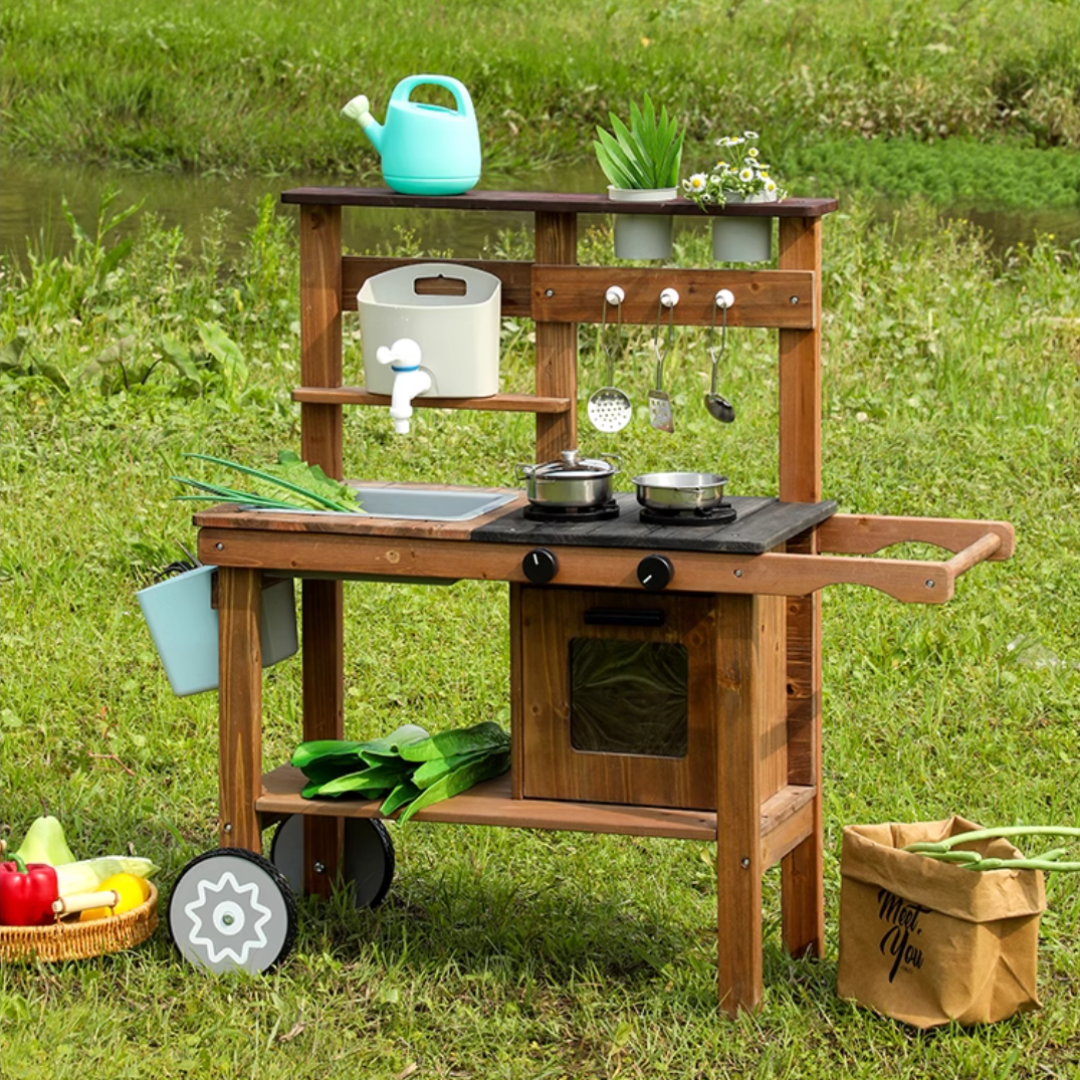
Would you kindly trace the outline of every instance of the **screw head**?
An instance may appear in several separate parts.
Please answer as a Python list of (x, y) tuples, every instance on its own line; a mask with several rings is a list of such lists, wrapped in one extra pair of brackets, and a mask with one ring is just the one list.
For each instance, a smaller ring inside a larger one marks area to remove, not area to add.
[(790, 305), (794, 306), (798, 305), (800, 301), (798, 296), (791, 296), (789, 299)]
[(316, 873), (321, 874), (325, 873), (326, 868), (324, 863), (318, 861), (314, 863), (314, 869)]
[(741, 868), (745, 869), (749, 869), (751, 864), (749, 857), (743, 857), (740, 861)]
[(926, 587), (931, 589), (935, 587), (935, 581), (932, 579), (927, 579), (925, 583)]
[(547, 288), (544, 293), (545, 297), (550, 298), (554, 295), (554, 290), (550, 288)]

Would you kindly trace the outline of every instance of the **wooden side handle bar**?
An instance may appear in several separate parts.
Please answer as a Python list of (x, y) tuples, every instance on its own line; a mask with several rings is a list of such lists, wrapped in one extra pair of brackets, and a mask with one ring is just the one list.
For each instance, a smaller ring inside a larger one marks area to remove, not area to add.
[(817, 528), (819, 551), (837, 554), (873, 554), (896, 543), (907, 542), (928, 543), (956, 553), (969, 547), (989, 532), (999, 537), (1001, 543), (989, 557), (996, 561), (1005, 560), (1013, 555), (1015, 547), (1014, 527), (1008, 522), (939, 518), (836, 514)]

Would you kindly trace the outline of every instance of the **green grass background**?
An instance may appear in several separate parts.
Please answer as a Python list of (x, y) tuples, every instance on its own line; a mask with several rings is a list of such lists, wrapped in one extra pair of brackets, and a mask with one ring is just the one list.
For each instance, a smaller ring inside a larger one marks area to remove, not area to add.
[[(303, 902), (298, 946), (282, 968), (267, 977), (209, 977), (180, 964), (164, 932), (135, 952), (80, 963), (0, 969), (0, 1053), (5, 1077), (659, 1077), (1076, 1078), (1080, 1067), (1080, 893), (1074, 878), (1051, 874), (1039, 948), (1041, 1011), (989, 1027), (918, 1034), (835, 997), (840, 830), (845, 823), (964, 815), (986, 824), (1080, 822), (1077, 728), (1080, 696), (1080, 280), (1076, 253), (1047, 236), (998, 256), (968, 226), (940, 224), (933, 193), (914, 185), (894, 218), (881, 220), (866, 197), (844, 191), (841, 211), (825, 219), (824, 489), (846, 511), (1006, 519), (1017, 526), (1016, 558), (970, 571), (947, 606), (902, 605), (866, 588), (836, 587), (823, 592), (827, 953), (820, 963), (792, 962), (779, 948), (779, 879), (766, 875), (765, 1008), (731, 1021), (715, 1011), (715, 875), (710, 844), (413, 823), (395, 833), (399, 870), (388, 901), (376, 912)], [(757, 3), (582, 10), (570, 4), (320, 7), (317, 21), (285, 5), (56, 5), (23, 1), (3, 5), (3, 144), (16, 152), (160, 168), (324, 168), (330, 183), (360, 145), (336, 120), (337, 104), (361, 89), (380, 101), (406, 71), (455, 65), (495, 123), (484, 135), (496, 161), (570, 160), (586, 152), (589, 126), (640, 89), (671, 90), (704, 149), (711, 131), (749, 125), (780, 133), (794, 156), (819, 145), (887, 160), (893, 143), (863, 139), (853, 119), (877, 100), (880, 129), (959, 174), (991, 146), (1056, 166), (1075, 161), (1075, 135), (1040, 132), (1034, 104), (1065, 88), (1076, 60), (1075, 5), (1037, 2), (975, 5)], [(195, 534), (171, 477), (191, 449), (258, 463), (297, 445), (298, 309), (294, 225), (269, 199), (234, 257), (212, 212), (196, 236), (114, 202), (76, 228), (71, 255), (32, 246), (26, 263), (0, 262), (0, 585), (2, 830), (16, 842), (46, 802), (81, 857), (134, 849), (159, 861), (165, 891), (187, 861), (216, 844), (216, 696), (172, 697), (140, 615), (134, 593)], [(346, 589), (346, 734), (371, 738), (408, 719), (434, 729), (509, 717), (505, 585), (465, 581), (449, 588), (367, 585)], [(629, 468), (719, 468), (739, 495), (776, 490), (775, 334), (734, 332), (720, 378), (740, 417), (730, 428), (714, 424), (700, 403), (709, 376), (704, 334), (682, 333), (669, 370), (678, 431), (669, 438), (638, 420), (616, 439), (590, 432), (583, 400), (607, 375), (591, 330), (581, 330), (582, 449), (621, 452)], [(394, 438), (381, 409), (346, 413), (346, 474), (505, 485), (534, 449), (530, 417), (423, 410), (409, 439)], [(267, 672), (265, 760), (283, 761), (299, 737), (299, 660)], [(530, 325), (504, 323), (503, 388), (527, 391), (533, 379)], [(1004, 68), (1029, 74), (1016, 118), (977, 107)], [(653, 369), (640, 333), (619, 371), (640, 404)], [(946, 133), (917, 127), (913, 104), (887, 125), (889, 102), (926, 100), (925, 115), (973, 118)], [(678, 263), (706, 263), (704, 223), (679, 232)], [(491, 255), (528, 258), (529, 236), (507, 231), (490, 242)], [(346, 320), (346, 380), (362, 381), (357, 325)], [(600, 228), (583, 237), (582, 261), (609, 261), (610, 236)], [(833, 112), (806, 109), (806, 65), (818, 96)], [(423, 252), (423, 235), (401, 235), (398, 250)], [(1068, 92), (1046, 114), (1068, 121)], [(950, 96), (972, 110), (942, 111)]]

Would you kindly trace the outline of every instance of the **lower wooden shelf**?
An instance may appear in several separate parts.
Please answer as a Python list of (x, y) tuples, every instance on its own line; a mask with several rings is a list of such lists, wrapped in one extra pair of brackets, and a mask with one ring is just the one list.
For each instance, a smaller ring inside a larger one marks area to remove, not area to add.
[[(417, 813), (416, 820), (425, 821), (716, 841), (717, 821), (715, 812), (651, 807), (511, 798), (509, 773)], [(300, 793), (306, 781), (301, 771), (285, 764), (264, 775), (256, 807), (259, 814), (277, 817), (294, 814), (340, 817), (381, 817), (379, 801), (353, 799), (329, 800), (304, 799)], [(761, 806), (761, 826), (765, 864), (770, 866), (812, 832), (813, 787), (788, 785)]]

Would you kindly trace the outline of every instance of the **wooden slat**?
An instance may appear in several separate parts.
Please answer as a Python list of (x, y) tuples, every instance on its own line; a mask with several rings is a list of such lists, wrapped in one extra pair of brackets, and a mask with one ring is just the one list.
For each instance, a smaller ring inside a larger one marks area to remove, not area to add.
[[(577, 326), (570, 320), (538, 320), (535, 325), (536, 395), (545, 398), (564, 398), (576, 403), (577, 389)], [(535, 221), (535, 262), (547, 264), (572, 265), (577, 263), (577, 217), (569, 213), (537, 211)], [(576, 409), (556, 414), (536, 414), (536, 462), (556, 460), (561, 451), (577, 447), (577, 420)]]
[[(301, 576), (307, 573), (352, 576), (383, 575), (397, 578), (466, 579), (526, 582), (520, 565), (527, 548), (521, 544), (467, 543), (448, 545), (441, 540), (415, 539), (413, 535), (381, 536), (372, 534), (373, 523), (358, 516), (337, 525), (356, 530), (353, 534), (202, 528), (199, 538), (199, 558), (223, 565), (251, 566)], [(834, 584), (856, 584), (874, 588), (906, 603), (945, 603), (955, 594), (955, 577), (947, 562), (803, 555), (780, 553), (746, 556), (681, 551), (668, 553), (677, 572), (680, 591), (800, 596)], [(559, 585), (640, 589), (635, 572), (642, 550), (566, 546), (559, 548)], [(796, 699), (814, 694), (812, 689), (800, 689), (788, 695)], [(811, 644), (804, 645), (801, 652), (812, 657)], [(290, 524), (303, 528), (296, 514)], [(395, 527), (405, 534), (406, 522)]]
[[(412, 399), (413, 408), (470, 409), (479, 411), (524, 412), (551, 414), (565, 413), (571, 409), (573, 402), (567, 397), (554, 398), (523, 394), (497, 394), (479, 398), (453, 398), (420, 396)], [(311, 386), (295, 388), (292, 394), (293, 400), (301, 402), (379, 406), (389, 408), (391, 396), (368, 392), (365, 387), (343, 387), (332, 389)]]
[(786, 597), (773, 595), (769, 596), (762, 595), (758, 599), (759, 622), (763, 630), (757, 662), (762, 671), (762, 696), (759, 713), (758, 749), (760, 797), (766, 800), (789, 783), (787, 752), (787, 722), (785, 684), (785, 665)]
[(509, 606), (508, 610), (509, 628), (511, 751), (510, 796), (516, 800), (524, 798), (525, 761), (524, 756), (524, 674), (522, 666), (522, 597), (523, 585), (511, 584), (508, 591)]
[(816, 792), (814, 788), (790, 785), (783, 788), (762, 806), (762, 865), (766, 868), (773, 866), (811, 835), (813, 828), (813, 804)]
[[(822, 955), (824, 943), (823, 824), (821, 793), (821, 599), (815, 590), (802, 589), (799, 597), (789, 600), (787, 635), (788, 747), (789, 781), (813, 787), (816, 793), (810, 811), (812, 825), (809, 834), (783, 859), (781, 877), (782, 935), (786, 949), (794, 955)], [(781, 500), (816, 502), (821, 498), (822, 439), (821, 434), (821, 336), (818, 330), (780, 329), (779, 338), (779, 486)], [(815, 282), (813, 302), (814, 326), (820, 326), (822, 257), (820, 220), (780, 220), (778, 269), (812, 271)], [(787, 544), (787, 551), (797, 558), (819, 559), (816, 529)]]
[(501, 280), (501, 315), (509, 317), (531, 317), (532, 264), (528, 262), (459, 259), (451, 260), (363, 257), (347, 256), (342, 259), (342, 309), (348, 311), (357, 311), (357, 294), (364, 282), (371, 276), (422, 261), (426, 263), (469, 266), (492, 274)]
[(757, 1009), (762, 999), (762, 951), (761, 918), (763, 859), (760, 816), (759, 740), (765, 720), (762, 709), (767, 698), (765, 682), (776, 667), (761, 661), (768, 648), (768, 636), (781, 632), (779, 627), (770, 628), (760, 617), (758, 597), (727, 597), (715, 647), (719, 703), (716, 715), (716, 787), (717, 797), (718, 991), (721, 1009), (732, 1015), (740, 1009)]
[(219, 842), (222, 846), (244, 848), (261, 854), (261, 837), (255, 799), (262, 767), (261, 749), (262, 719), (262, 671), (260, 630), (261, 608), (261, 573), (255, 570), (222, 568), (218, 571), (219, 630)]
[[(702, 811), (512, 798), (510, 773), (416, 813), (416, 821), (547, 829), (565, 831), (679, 838), (711, 841), (716, 839), (716, 814)], [(299, 771), (286, 764), (263, 776), (263, 791), (256, 804), (261, 812), (367, 817), (382, 817), (379, 809), (380, 801), (340, 800), (304, 800), (299, 793), (305, 779)]]
[[(302, 206), (300, 218), (301, 377), (303, 383), (333, 388), (342, 384), (341, 245), (341, 210), (333, 206)], [(341, 738), (344, 694), (343, 633), (343, 593), (340, 581), (306, 581), (301, 589), (304, 739)], [(329, 476), (343, 478), (343, 407), (335, 402), (301, 403), (301, 443), (303, 460), (320, 465)], [(332, 823), (304, 824), (305, 892), (326, 897), (337, 870), (342, 830)], [(324, 868), (322, 874), (315, 871), (316, 862)]]
[[(474, 190), (460, 195), (440, 196), (403, 194), (385, 188), (326, 187), (301, 187), (281, 193), (282, 203), (318, 206), (364, 206), (368, 207), (496, 211), (547, 212), (563, 214), (600, 214), (615, 213), (617, 205), (604, 193), (566, 193)], [(791, 198), (780, 202), (764, 204), (733, 204), (706, 212), (715, 216), (762, 216), (784, 218), (815, 218), (837, 210), (836, 199)], [(703, 216), (707, 213), (688, 200), (678, 198), (669, 202), (657, 204), (634, 203), (633, 213), (658, 213), (676, 216)]]
[(905, 542), (927, 543), (955, 552), (960, 552), (988, 533), (996, 534), (1001, 540), (1000, 546), (988, 557), (994, 561), (1010, 559), (1015, 549), (1015, 529), (1010, 523), (1000, 521), (837, 514), (819, 527), (817, 535), (820, 551), (843, 554), (874, 554), (894, 544)]
[[(338, 207), (306, 207), (301, 208), (300, 225), (301, 380), (306, 386), (339, 387), (342, 381), (341, 267), (341, 213)], [(301, 443), (304, 460), (321, 466), (331, 477), (342, 478), (342, 413), (340, 405), (322, 403), (301, 405)]]
[(714, 309), (717, 290), (729, 289), (736, 299), (726, 314), (729, 327), (782, 327), (812, 330), (815, 324), (815, 275), (808, 271), (718, 271), (591, 267), (557, 267), (537, 264), (533, 272), (532, 311), (535, 318), (554, 321), (598, 323), (602, 320), (605, 291), (614, 284), (623, 287), (626, 297), (621, 306), (623, 323), (656, 325), (659, 295), (665, 288), (674, 287), (681, 298), (673, 310), (673, 324), (707, 326), (715, 320), (719, 328), (723, 315)]
[[(509, 773), (419, 812), (415, 820), (422, 821), (607, 834), (667, 837), (706, 841), (716, 840), (716, 814), (706, 811), (685, 810), (512, 798)], [(284, 764), (265, 774), (256, 806), (263, 819), (301, 814), (320, 819), (342, 817), (381, 818), (380, 800), (306, 800), (299, 794), (306, 780), (300, 770)], [(793, 817), (797, 816), (813, 794), (802, 788), (790, 787), (781, 790), (759, 808), (762, 851), (770, 850)]]

